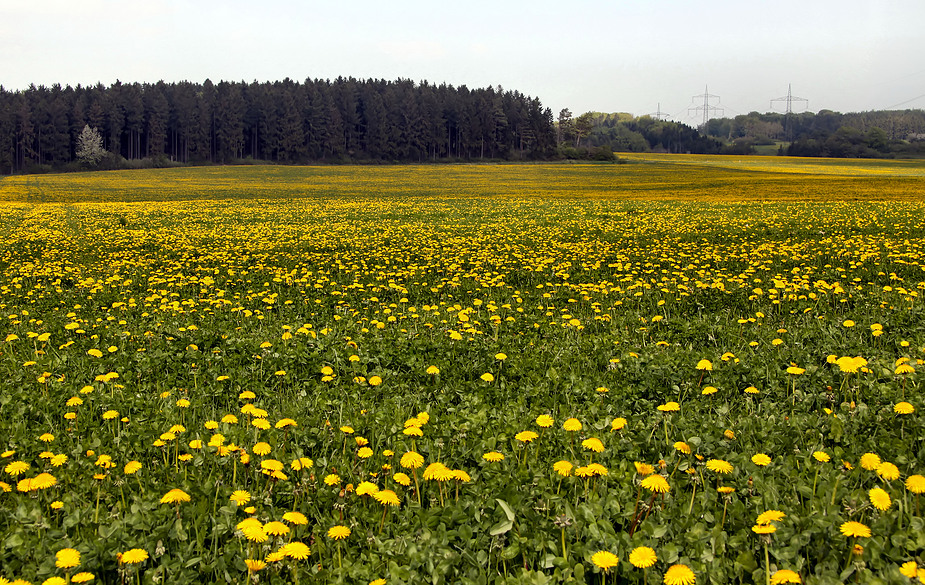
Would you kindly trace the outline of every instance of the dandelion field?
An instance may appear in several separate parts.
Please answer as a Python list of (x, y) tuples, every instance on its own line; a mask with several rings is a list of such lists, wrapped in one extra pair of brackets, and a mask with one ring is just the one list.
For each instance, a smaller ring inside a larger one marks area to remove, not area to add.
[(920, 377), (925, 365), (925, 226), (925, 165), (918, 162), (815, 161), (638, 155), (625, 165), (537, 165), (386, 167), (228, 167), (0, 178), (0, 477), (0, 583), (372, 583), (908, 583), (925, 580), (925, 419)]

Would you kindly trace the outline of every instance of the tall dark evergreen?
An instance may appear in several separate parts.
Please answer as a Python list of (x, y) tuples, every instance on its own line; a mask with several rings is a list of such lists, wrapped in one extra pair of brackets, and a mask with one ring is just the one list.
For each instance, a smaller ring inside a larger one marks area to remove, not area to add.
[(399, 79), (394, 81), (340, 77), (334, 80), (306, 79), (303, 83), (288, 79), (274, 83), (244, 82), (117, 83), (84, 87), (34, 86), (14, 92), (0, 87), (0, 174), (85, 167), (76, 158), (77, 140), (86, 125), (98, 132), (109, 155), (98, 164), (116, 166), (154, 165), (168, 162), (225, 164), (248, 159), (290, 163), (370, 161), (417, 162), (443, 160), (512, 159), (544, 159), (556, 154), (555, 128), (551, 112), (536, 98), (500, 88), (473, 89)]

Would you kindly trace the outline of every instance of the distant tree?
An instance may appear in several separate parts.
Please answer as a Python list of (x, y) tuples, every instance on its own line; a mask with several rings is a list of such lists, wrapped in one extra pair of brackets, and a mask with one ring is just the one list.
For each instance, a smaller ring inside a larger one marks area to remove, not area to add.
[(560, 110), (557, 122), (557, 143), (568, 142), (573, 134), (573, 120), (571, 111), (567, 108)]
[(76, 156), (78, 161), (89, 166), (95, 166), (105, 156), (106, 152), (103, 147), (103, 139), (101, 134), (95, 129), (86, 124), (77, 138)]
[(580, 139), (589, 135), (594, 126), (594, 114), (591, 112), (586, 112), (578, 117), (574, 122), (575, 144), (576, 148), (580, 146)]

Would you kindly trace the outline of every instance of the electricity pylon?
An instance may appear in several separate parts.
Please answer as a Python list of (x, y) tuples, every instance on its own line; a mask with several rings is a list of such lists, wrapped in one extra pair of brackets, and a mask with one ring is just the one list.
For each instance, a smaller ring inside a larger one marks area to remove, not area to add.
[(648, 114), (650, 117), (660, 121), (663, 120), (667, 120), (670, 116), (666, 113), (662, 113), (660, 109), (660, 103), (658, 103), (657, 112)]
[(791, 84), (788, 84), (788, 92), (786, 96), (777, 98), (771, 100), (770, 106), (773, 110), (774, 102), (779, 102), (781, 101), (785, 103), (785, 114), (792, 114), (792, 106), (793, 102), (805, 102), (808, 107), (808, 99), (792, 96), (791, 88)]
[(723, 113), (723, 108), (715, 106), (710, 103), (712, 99), (716, 99), (719, 103), (720, 96), (709, 94), (707, 85), (705, 87), (705, 92), (699, 95), (693, 96), (692, 100), (703, 99), (703, 105), (693, 106), (688, 109), (689, 116), (693, 112), (702, 112), (703, 116), (702, 127), (705, 127), (713, 112)]

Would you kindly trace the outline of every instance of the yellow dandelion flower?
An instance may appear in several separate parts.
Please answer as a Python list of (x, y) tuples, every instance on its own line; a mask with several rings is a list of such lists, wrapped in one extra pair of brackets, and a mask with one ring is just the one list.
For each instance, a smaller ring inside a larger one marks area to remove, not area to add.
[(825, 463), (830, 461), (830, 456), (826, 453), (822, 451), (816, 451), (812, 453), (812, 457), (819, 462)]
[(768, 510), (758, 515), (756, 519), (756, 524), (761, 525), (765, 525), (769, 524), (773, 522), (778, 522), (787, 516), (784, 512), (777, 510)]
[(439, 462), (435, 462), (428, 465), (423, 474), (423, 478), (428, 481), (447, 481), (453, 478), (453, 472), (443, 464)]
[(658, 474), (651, 474), (644, 479), (641, 483), (642, 487), (652, 492), (662, 493), (666, 493), (669, 491), (670, 487), (665, 477)]
[(328, 537), (334, 540), (341, 540), (345, 539), (351, 535), (351, 531), (347, 526), (337, 525), (330, 528), (327, 533)]
[(779, 569), (771, 577), (771, 585), (792, 584), (798, 584), (802, 583), (800, 575), (792, 570), (784, 569)]
[(657, 560), (657, 556), (655, 552), (652, 548), (645, 546), (640, 546), (635, 548), (630, 552), (629, 561), (634, 567), (644, 569), (653, 566)]
[(293, 460), (290, 465), (293, 470), (299, 471), (303, 469), (309, 469), (313, 467), (313, 460), (309, 458), (305, 457), (300, 457), (300, 458)]
[[(278, 551), (290, 559), (302, 560), (308, 559), (311, 554), (310, 547), (307, 545), (299, 541), (295, 541), (286, 544)], [(348, 536), (349, 534), (349, 528), (348, 530)]]
[(863, 469), (870, 471), (876, 471), (877, 469), (881, 465), (882, 461), (878, 454), (870, 453), (866, 453), (861, 456), (860, 460), (860, 464)]
[(905, 485), (906, 489), (914, 493), (918, 494), (925, 493), (925, 476), (917, 474), (909, 476), (906, 480)]
[(767, 455), (763, 453), (759, 453), (752, 456), (751, 461), (755, 464), (762, 467), (766, 466), (772, 462), (771, 458)]
[(873, 506), (882, 511), (889, 509), (892, 503), (889, 494), (881, 488), (874, 488), (869, 491), (869, 498)]
[(76, 549), (70, 548), (65, 548), (60, 550), (56, 554), (56, 561), (55, 566), (59, 568), (67, 569), (79, 566), (80, 564), (80, 553)]
[(538, 434), (532, 431), (526, 430), (528, 431), (522, 431), (516, 434), (515, 437), (516, 440), (524, 443), (528, 443), (532, 441), (538, 437)]
[(282, 536), (290, 532), (290, 528), (283, 523), (279, 521), (272, 521), (266, 523), (263, 528), (265, 533), (269, 535), (276, 536)]
[(676, 564), (669, 567), (663, 578), (664, 585), (693, 585), (696, 583), (696, 579), (695, 575), (691, 569), (685, 565), (681, 564)]
[(576, 418), (573, 417), (566, 420), (563, 424), (563, 430), (570, 432), (576, 432), (582, 430), (582, 423)]
[(32, 490), (45, 490), (57, 484), (57, 479), (52, 475), (48, 473), (42, 473), (31, 480), (31, 486)]
[(733, 465), (728, 462), (724, 460), (718, 459), (711, 459), (706, 462), (706, 467), (711, 471), (721, 474), (729, 474), (734, 470)]
[(876, 469), (876, 473), (885, 480), (890, 481), (898, 479), (900, 475), (899, 469), (892, 463), (888, 462), (884, 462)]
[(278, 550), (268, 554), (265, 558), (266, 563), (276, 563), (281, 561), (286, 558), (285, 554), (282, 550)]
[(862, 523), (854, 521), (847, 521), (841, 525), (839, 529), (842, 534), (847, 537), (866, 538), (871, 536), (871, 531), (869, 527)]
[(305, 525), (309, 522), (306, 516), (299, 512), (291, 511), (283, 514), (283, 520), (290, 523), (294, 525)]
[(356, 488), (355, 493), (360, 496), (367, 495), (373, 495), (379, 491), (378, 486), (371, 482), (367, 481), (362, 481)]
[(627, 419), (620, 417), (613, 419), (611, 426), (611, 432), (615, 431), (619, 431), (623, 429), (627, 424)]
[(917, 576), (918, 567), (916, 561), (908, 561), (902, 565), (899, 570), (901, 574), (911, 579)]
[(554, 423), (554, 419), (550, 415), (546, 414), (542, 414), (537, 417), (535, 422), (539, 426), (543, 428), (547, 428), (551, 427)]
[(264, 530), (262, 526), (258, 525), (248, 525), (241, 530), (246, 539), (252, 542), (262, 543), (267, 541), (269, 539), (269, 535)]
[(150, 558), (146, 550), (138, 548), (134, 548), (120, 554), (119, 557), (120, 563), (129, 564), (139, 564)]
[(251, 498), (251, 494), (245, 490), (235, 490), (231, 495), (229, 499), (234, 502), (238, 506), (244, 505), (249, 502)]
[(424, 462), (423, 456), (414, 451), (408, 451), (400, 458), (400, 465), (405, 468), (412, 469), (416, 469), (422, 466)]
[(30, 468), (29, 464), (23, 461), (13, 461), (5, 466), (4, 471), (8, 474), (14, 476), (14, 477), (20, 475), (25, 472)]
[(187, 502), (191, 501), (190, 495), (176, 487), (168, 492), (161, 498), (160, 502), (169, 504), (172, 503), (176, 503)]
[(894, 407), (894, 412), (898, 414), (912, 414), (915, 410), (914, 406), (908, 402), (898, 402)]
[(259, 571), (266, 567), (266, 562), (262, 560), (256, 559), (245, 559), (245, 565), (247, 566), (248, 570), (254, 572)]
[(382, 490), (374, 494), (374, 499), (384, 506), (399, 506), (400, 501), (397, 495), (394, 491), (385, 489), (387, 490)]
[(587, 449), (596, 453), (600, 453), (604, 451), (604, 445), (599, 439), (592, 437), (582, 441), (582, 446)]
[(647, 476), (654, 473), (654, 468), (652, 465), (642, 462), (634, 461), (634, 466), (638, 474), (643, 476)]
[(607, 551), (598, 551), (592, 555), (591, 559), (592, 563), (606, 572), (617, 565), (619, 561), (618, 557), (612, 553)]

